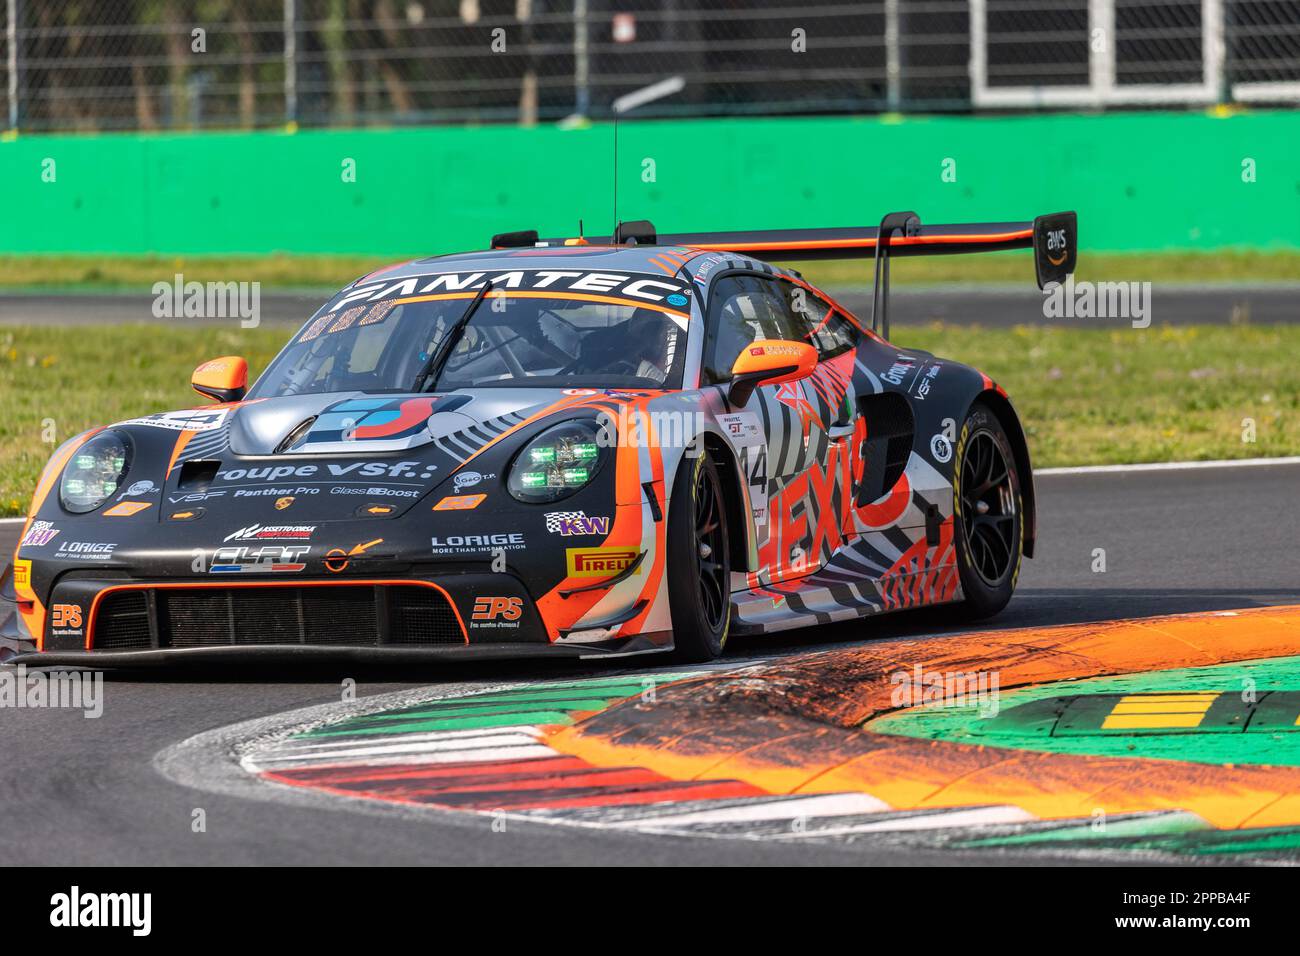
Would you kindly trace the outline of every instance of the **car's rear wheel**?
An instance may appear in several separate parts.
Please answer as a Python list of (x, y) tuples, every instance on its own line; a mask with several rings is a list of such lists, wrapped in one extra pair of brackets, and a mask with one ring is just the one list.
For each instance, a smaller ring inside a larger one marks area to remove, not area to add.
[(962, 428), (954, 458), (954, 537), (964, 600), (959, 607), (960, 615), (971, 620), (988, 617), (1002, 610), (1013, 595), (1023, 556), (1023, 526), (1021, 486), (1010, 441), (996, 416), (984, 403), (974, 402)]
[(667, 532), (667, 578), (676, 657), (681, 661), (696, 663), (716, 659), (722, 652), (728, 636), (730, 621), (730, 567), (727, 524), (720, 479), (716, 467), (705, 452), (684, 461), (678, 469), (670, 502)]

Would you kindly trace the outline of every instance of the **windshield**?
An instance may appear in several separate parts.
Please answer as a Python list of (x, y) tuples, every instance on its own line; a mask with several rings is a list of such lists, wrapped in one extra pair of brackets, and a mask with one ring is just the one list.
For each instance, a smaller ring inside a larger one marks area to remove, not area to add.
[(486, 280), (493, 288), (477, 305), (441, 370), (422, 383), (425, 392), (474, 387), (680, 388), (689, 308), (689, 287), (667, 277), (534, 270), (503, 273), (441, 274), (348, 289), (316, 314), (276, 358), (249, 393), (249, 399), (327, 392), (407, 392), (415, 390), (444, 336), (461, 319)]

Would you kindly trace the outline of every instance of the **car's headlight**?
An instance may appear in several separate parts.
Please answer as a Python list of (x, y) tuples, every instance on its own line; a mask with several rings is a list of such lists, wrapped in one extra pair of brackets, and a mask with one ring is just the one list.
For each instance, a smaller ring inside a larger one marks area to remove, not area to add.
[(540, 503), (552, 502), (574, 493), (589, 483), (597, 474), (606, 456), (605, 442), (601, 442), (596, 422), (569, 421), (546, 430), (526, 445), (516, 457), (511, 467), (507, 487), (513, 497), (523, 502)]
[(130, 451), (123, 439), (113, 432), (103, 432), (88, 441), (75, 451), (64, 470), (60, 483), (60, 501), (65, 510), (78, 514), (87, 513), (96, 510), (119, 488), (130, 466)]

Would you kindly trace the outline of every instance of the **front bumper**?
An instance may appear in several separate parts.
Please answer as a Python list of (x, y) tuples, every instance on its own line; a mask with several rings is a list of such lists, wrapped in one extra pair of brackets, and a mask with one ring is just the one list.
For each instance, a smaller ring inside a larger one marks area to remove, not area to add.
[(0, 661), (37, 666), (57, 665), (135, 667), (181, 664), (217, 664), (242, 660), (285, 663), (336, 662), (402, 663), (441, 660), (557, 658), (592, 658), (650, 653), (672, 649), (670, 632), (632, 634), (579, 642), (551, 641), (534, 602), (522, 582), (511, 574), (441, 574), (429, 576), (340, 576), (289, 582), (265, 579), (231, 582), (184, 579), (148, 580), (83, 572), (62, 577), (54, 588), (40, 649), (12, 598), (0, 587)]

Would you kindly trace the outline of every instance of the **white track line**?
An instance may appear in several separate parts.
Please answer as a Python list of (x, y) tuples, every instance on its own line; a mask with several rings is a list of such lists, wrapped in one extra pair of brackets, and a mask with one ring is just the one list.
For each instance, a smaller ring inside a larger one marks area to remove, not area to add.
[(1035, 477), (1059, 475), (1076, 475), (1185, 470), (1217, 468), (1293, 465), (1300, 464), (1300, 456), (1270, 458), (1257, 458), (1228, 460), (1165, 462), (1111, 465), (1050, 468), (1033, 470)]
[[(534, 739), (541, 736), (540, 729), (532, 726), (512, 725), (507, 727), (474, 730), (440, 731), (400, 734), (402, 743), (414, 744), (421, 743), (441, 744), (456, 741), (464, 742), (468, 746), (500, 743), (504, 740), (512, 740), (522, 734)], [(381, 745), (393, 742), (396, 734), (365, 736), (352, 735), (345, 737), (290, 740), (277, 745), (275, 754), (301, 753), (307, 754), (352, 749), (370, 744)]]
[(859, 823), (841, 827), (834, 826), (772, 836), (771, 839), (792, 839), (886, 832), (957, 829), (969, 827), (1031, 823), (1039, 819), (1018, 806), (998, 805), (932, 813), (910, 814), (906, 812), (882, 813), (880, 821)]
[(802, 817), (834, 817), (887, 812), (891, 810), (888, 804), (866, 793), (847, 792), (810, 796), (802, 795), (786, 796), (780, 795), (712, 808), (697, 804), (695, 808), (677, 813), (665, 812), (645, 817), (612, 822), (611, 825), (633, 829), (649, 827), (676, 827), (681, 826), (793, 820)]
[(18, 524), (23, 523), (27, 520), (25, 517), (18, 517), (16, 518), (0, 518), (0, 525)]
[(425, 752), (421, 751), (406, 752), (362, 753), (355, 755), (338, 755), (330, 759), (299, 759), (277, 756), (243, 757), (243, 767), (253, 773), (286, 769), (307, 769), (315, 767), (395, 766), (406, 765), (430, 765), (507, 762), (564, 756), (544, 745), (534, 743), (529, 745), (503, 746), (452, 751)]
[(345, 746), (307, 751), (297, 749), (276, 751), (269, 754), (261, 754), (259, 759), (264, 760), (330, 758), (371, 754), (464, 752), (482, 749), (486, 747), (532, 745), (538, 742), (533, 734), (521, 733), (503, 733), (485, 738), (416, 741), (406, 742), (399, 736), (380, 737), (372, 742), (361, 743), (354, 741)]

